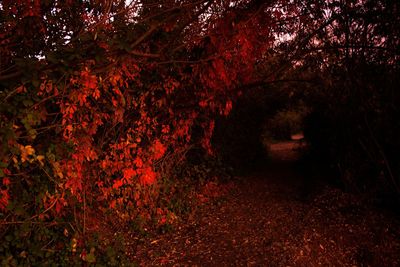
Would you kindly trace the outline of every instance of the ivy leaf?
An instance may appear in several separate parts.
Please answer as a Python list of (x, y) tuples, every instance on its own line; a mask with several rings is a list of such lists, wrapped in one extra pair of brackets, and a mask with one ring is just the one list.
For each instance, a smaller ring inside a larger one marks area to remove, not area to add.
[(90, 263), (94, 263), (96, 262), (96, 258), (94, 253), (95, 251), (95, 249), (93, 248), (91, 248), (90, 253), (86, 255), (85, 259), (86, 261), (86, 262)]
[(23, 104), (25, 107), (29, 107), (29, 106), (33, 105), (33, 101), (30, 99), (25, 99), (24, 101), (23, 99)]
[(8, 167), (8, 163), (4, 162), (0, 162), (0, 168), (7, 168)]

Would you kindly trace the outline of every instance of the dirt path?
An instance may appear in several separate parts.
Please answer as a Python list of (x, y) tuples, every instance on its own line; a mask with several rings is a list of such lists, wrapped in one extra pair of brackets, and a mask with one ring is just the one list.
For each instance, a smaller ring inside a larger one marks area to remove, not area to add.
[(303, 195), (304, 179), (295, 168), (292, 161), (297, 157), (293, 149), (294, 143), (282, 143), (271, 147), (271, 151), (274, 161), (266, 170), (238, 180), (234, 189), (225, 199), (202, 207), (189, 222), (182, 224), (178, 230), (137, 246), (134, 258), (141, 266), (326, 266), (400, 266), (400, 222), (392, 216), (380, 212), (357, 197), (342, 192), (330, 187), (325, 187), (316, 194), (306, 199)]

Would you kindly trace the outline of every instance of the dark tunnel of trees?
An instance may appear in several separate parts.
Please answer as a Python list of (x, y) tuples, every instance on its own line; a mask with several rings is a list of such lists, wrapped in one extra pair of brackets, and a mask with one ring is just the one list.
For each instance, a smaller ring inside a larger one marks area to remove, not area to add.
[(228, 117), (217, 118), (213, 141), (216, 149), (225, 162), (238, 169), (253, 169), (268, 162), (268, 152), (264, 144), (272, 143), (281, 140), (290, 140), (291, 135), (303, 131), (307, 147), (303, 152), (303, 163), (335, 175), (337, 184), (349, 191), (357, 193), (365, 192), (374, 193), (376, 197), (391, 196), (394, 208), (398, 204), (399, 184), (400, 158), (398, 154), (400, 136), (399, 111), (398, 106), (400, 94), (398, 90), (400, 74), (398, 70), (384, 65), (364, 61), (364, 55), (353, 55), (353, 58), (348, 60), (347, 67), (335, 66), (327, 70), (319, 71), (315, 68), (308, 74), (312, 76), (312, 82), (291, 82), (286, 84), (260, 88), (240, 98)]

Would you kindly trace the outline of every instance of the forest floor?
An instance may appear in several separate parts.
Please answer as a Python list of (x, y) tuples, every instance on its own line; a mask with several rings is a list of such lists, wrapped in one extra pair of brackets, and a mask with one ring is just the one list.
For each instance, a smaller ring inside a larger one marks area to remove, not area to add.
[(138, 243), (133, 247), (132, 258), (141, 266), (316, 266), (400, 266), (400, 218), (391, 212), (383, 210), (363, 197), (350, 194), (329, 185), (320, 185), (312, 191), (308, 190), (309, 185), (296, 164), (298, 143), (294, 142), (279, 143), (271, 146), (271, 162), (262, 170), (235, 180), (235, 186), (227, 195), (204, 205), (173, 231)]

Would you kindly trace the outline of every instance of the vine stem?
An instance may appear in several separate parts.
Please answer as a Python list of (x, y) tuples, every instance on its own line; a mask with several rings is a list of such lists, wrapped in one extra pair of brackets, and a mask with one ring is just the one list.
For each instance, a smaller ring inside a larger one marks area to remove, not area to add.
[(84, 204), (83, 211), (83, 234), (85, 234), (86, 226), (86, 186), (84, 186), (84, 191), (83, 206)]

